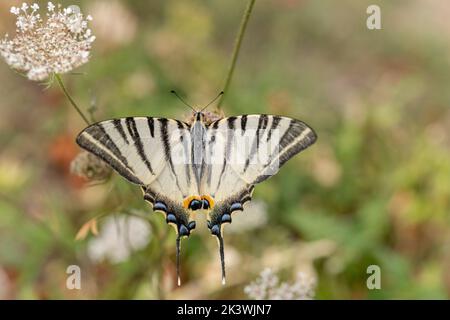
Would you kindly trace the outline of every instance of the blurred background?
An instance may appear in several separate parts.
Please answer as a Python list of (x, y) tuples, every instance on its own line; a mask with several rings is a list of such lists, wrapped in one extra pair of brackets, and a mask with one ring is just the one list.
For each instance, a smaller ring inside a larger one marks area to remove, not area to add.
[[(293, 284), (299, 271), (316, 283), (314, 299), (448, 299), (450, 295), (450, 89), (450, 4), (447, 0), (359, 1), (266, 0), (255, 3), (232, 83), (223, 106), (224, 114), (271, 113), (302, 119), (316, 130), (319, 142), (286, 164), (277, 175), (257, 187), (251, 205), (225, 228), (225, 249), (228, 277), (226, 287), (221, 285), (217, 245), (199, 214), (196, 232), (182, 246), (182, 287), (175, 286), (175, 232), (142, 199), (141, 191), (114, 173), (105, 183), (94, 184), (70, 172), (71, 164), (80, 152), (74, 138), (85, 126), (55, 84), (48, 89), (13, 72), (2, 60), (0, 69), (0, 299), (84, 299), (249, 298), (244, 288), (256, 280), (263, 270), (270, 267), (284, 283)], [(81, 75), (64, 75), (67, 87), (84, 110), (91, 109), (96, 120), (130, 116), (158, 116), (185, 119), (190, 111), (168, 92), (174, 88), (193, 105), (204, 105), (221, 90), (246, 2), (237, 0), (203, 1), (142, 1), (75, 1), (84, 13), (94, 16), (91, 26), (96, 37), (90, 62), (76, 71)], [(14, 17), (8, 10), (23, 1), (0, 1), (0, 34), (14, 34)], [(378, 3), (382, 14), (382, 31), (366, 29), (366, 7)], [(78, 265), (81, 269), (81, 290), (66, 289), (67, 266)], [(368, 265), (381, 267), (381, 290), (369, 290), (366, 285)], [(36, 1), (44, 8), (47, 1)]]

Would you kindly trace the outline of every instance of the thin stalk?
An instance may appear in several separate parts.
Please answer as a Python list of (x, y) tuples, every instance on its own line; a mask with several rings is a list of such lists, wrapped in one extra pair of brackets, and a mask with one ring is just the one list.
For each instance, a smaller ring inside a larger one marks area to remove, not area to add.
[(243, 16), (238, 33), (236, 38), (233, 52), (230, 65), (228, 70), (223, 89), (224, 94), (221, 97), (217, 105), (217, 110), (220, 111), (221, 106), (226, 95), (227, 95), (236, 64), (238, 56), (246, 29), (253, 7), (256, 0), (249, 0), (248, 4)]
[(59, 74), (55, 74), (55, 77), (64, 94), (67, 98), (71, 104), (86, 123), (88, 126), (90, 123), (89, 121), (75, 102), (71, 96), (68, 92)]

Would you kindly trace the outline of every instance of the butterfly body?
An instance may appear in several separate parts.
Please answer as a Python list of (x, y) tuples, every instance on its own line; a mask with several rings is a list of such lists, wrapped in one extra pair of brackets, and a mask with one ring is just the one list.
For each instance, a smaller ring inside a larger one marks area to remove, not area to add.
[(207, 213), (207, 223), (212, 235), (216, 236), (219, 242), (222, 265), (222, 278), (225, 278), (223, 239), (223, 228), (226, 223), (232, 223), (232, 212), (244, 210), (244, 204), (251, 200), (254, 186), (275, 174), (286, 161), (315, 142), (317, 137), (312, 129), (301, 121), (285, 117), (270, 115), (250, 115), (234, 116), (213, 121), (207, 121), (203, 112), (195, 112), (191, 123), (163, 118), (141, 117), (131, 117), (104, 121), (91, 125), (78, 135), (77, 142), (80, 146), (101, 158), (126, 179), (141, 186), (145, 200), (151, 204), (154, 211), (164, 212), (168, 224), (174, 226), (177, 233), (177, 266), (179, 262), (180, 237), (189, 236), (196, 226), (192, 217), (195, 211), (204, 209)]

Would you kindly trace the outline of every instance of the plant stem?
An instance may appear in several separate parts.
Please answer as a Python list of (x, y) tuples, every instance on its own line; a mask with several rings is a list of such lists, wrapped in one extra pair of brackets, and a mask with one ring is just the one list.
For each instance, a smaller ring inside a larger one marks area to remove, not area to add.
[(63, 92), (71, 104), (86, 123), (88, 125), (90, 124), (89, 120), (87, 118), (83, 113), (79, 107), (77, 105), (71, 96), (68, 92), (59, 74), (55, 74), (55, 79), (56, 77), (57, 81)]
[(234, 71), (242, 42), (248, 22), (255, 2), (255, 0), (249, 0), (247, 7), (244, 13), (238, 33), (236, 38), (233, 52), (230, 65), (228, 71), (223, 89), (224, 94), (221, 97), (217, 105), (217, 110), (219, 111), (225, 97), (228, 91)]

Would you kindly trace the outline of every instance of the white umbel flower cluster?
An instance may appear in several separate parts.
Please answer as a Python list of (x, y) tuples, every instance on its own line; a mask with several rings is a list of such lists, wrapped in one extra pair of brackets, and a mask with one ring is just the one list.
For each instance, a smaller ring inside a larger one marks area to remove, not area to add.
[(253, 282), (245, 287), (244, 290), (248, 297), (255, 300), (310, 300), (314, 298), (315, 293), (316, 281), (315, 277), (309, 275), (303, 272), (298, 273), (294, 283), (290, 284), (286, 282), (281, 283), (278, 277), (271, 268), (266, 268), (261, 273), (259, 277)]
[(67, 73), (89, 61), (91, 46), (95, 38), (88, 26), (88, 21), (92, 20), (91, 16), (84, 16), (75, 5), (64, 9), (60, 4), (54, 6), (53, 2), (48, 2), (45, 20), (39, 13), (39, 6), (35, 3), (30, 6), (24, 2), (21, 7), (12, 7), (10, 12), (16, 16), (16, 36), (10, 40), (8, 35), (0, 41), (0, 54), (11, 68), (25, 73), (30, 80), (37, 81), (45, 80), (53, 74), (60, 74)]

